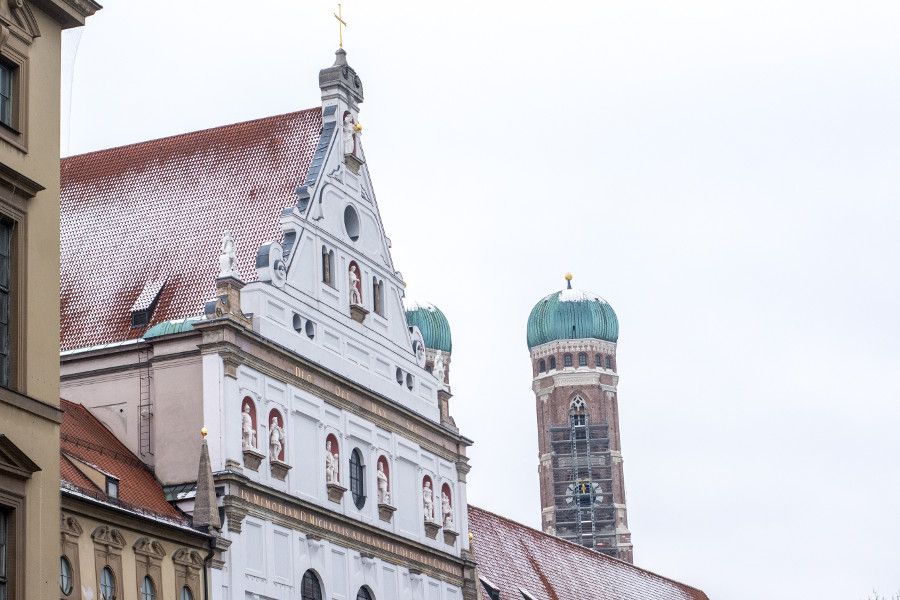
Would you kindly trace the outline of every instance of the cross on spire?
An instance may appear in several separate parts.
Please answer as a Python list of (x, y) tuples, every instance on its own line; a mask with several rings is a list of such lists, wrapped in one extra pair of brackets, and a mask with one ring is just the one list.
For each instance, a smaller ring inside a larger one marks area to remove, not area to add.
[(347, 25), (346, 21), (342, 18), (342, 4), (338, 2), (338, 9), (337, 13), (334, 13), (334, 16), (338, 22), (339, 34), (339, 47), (343, 49), (343, 30)]

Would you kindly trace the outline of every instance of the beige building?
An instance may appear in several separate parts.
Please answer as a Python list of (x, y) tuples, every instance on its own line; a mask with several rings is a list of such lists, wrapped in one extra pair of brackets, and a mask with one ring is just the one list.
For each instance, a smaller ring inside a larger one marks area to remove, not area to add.
[[(206, 571), (216, 556), (209, 549), (215, 546), (216, 530), (207, 527), (208, 534), (192, 527), (191, 520), (169, 503), (162, 486), (147, 466), (82, 405), (63, 400), (61, 404), (64, 414), (61, 430), (59, 459), (61, 479), (62, 515), (59, 542), (59, 597), (65, 600), (202, 600), (207, 597), (204, 586)], [(212, 479), (207, 460), (199, 470)], [(196, 430), (192, 438), (200, 439)]]
[(56, 592), (59, 564), (58, 528), (59, 516), (59, 434), (58, 365), (53, 358), (58, 353), (59, 223), (59, 169), (61, 29), (79, 26), (101, 6), (90, 0), (9, 0), (0, 2), (0, 598), (13, 600), (52, 598)]

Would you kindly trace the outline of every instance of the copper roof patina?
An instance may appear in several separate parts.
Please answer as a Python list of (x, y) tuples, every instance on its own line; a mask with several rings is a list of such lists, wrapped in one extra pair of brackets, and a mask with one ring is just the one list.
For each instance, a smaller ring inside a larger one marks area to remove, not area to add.
[[(321, 129), (321, 108), (316, 108), (64, 158), (61, 163), (61, 350), (69, 350), (141, 338), (150, 327), (166, 321), (201, 315), (204, 303), (214, 295), (221, 235), (227, 228), (236, 240), (238, 271), (245, 280), (255, 279), (255, 257), (260, 243), (281, 238), (279, 218), (282, 208), (295, 203), (295, 189), (304, 181)], [(132, 322), (132, 310), (143, 307), (140, 298), (152, 309), (148, 322)], [(156, 296), (146, 303), (151, 288)]]

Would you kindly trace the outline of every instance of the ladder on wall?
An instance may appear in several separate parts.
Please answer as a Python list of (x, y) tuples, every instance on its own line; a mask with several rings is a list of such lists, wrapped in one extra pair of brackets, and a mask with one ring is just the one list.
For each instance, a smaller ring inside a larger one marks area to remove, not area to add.
[(149, 349), (142, 349), (139, 354), (138, 360), (139, 366), (139, 384), (138, 427), (140, 457), (145, 458), (153, 456), (152, 432), (153, 409), (152, 404), (151, 386), (152, 382), (149, 359)]

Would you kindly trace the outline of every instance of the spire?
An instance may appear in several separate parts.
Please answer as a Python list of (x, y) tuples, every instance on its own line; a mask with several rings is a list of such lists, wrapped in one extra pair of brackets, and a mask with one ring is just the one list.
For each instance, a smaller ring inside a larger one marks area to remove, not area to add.
[(332, 66), (319, 70), (319, 82), (323, 101), (334, 98), (338, 98), (344, 102), (350, 110), (356, 111), (359, 104), (363, 102), (363, 87), (360, 79), (353, 68), (347, 63), (346, 51), (340, 47), (335, 53), (335, 60)]
[(215, 488), (206, 438), (208, 431), (205, 426), (201, 430), (202, 440), (195, 499), (193, 514), (193, 526), (211, 533), (220, 529), (221, 525), (215, 493)]

